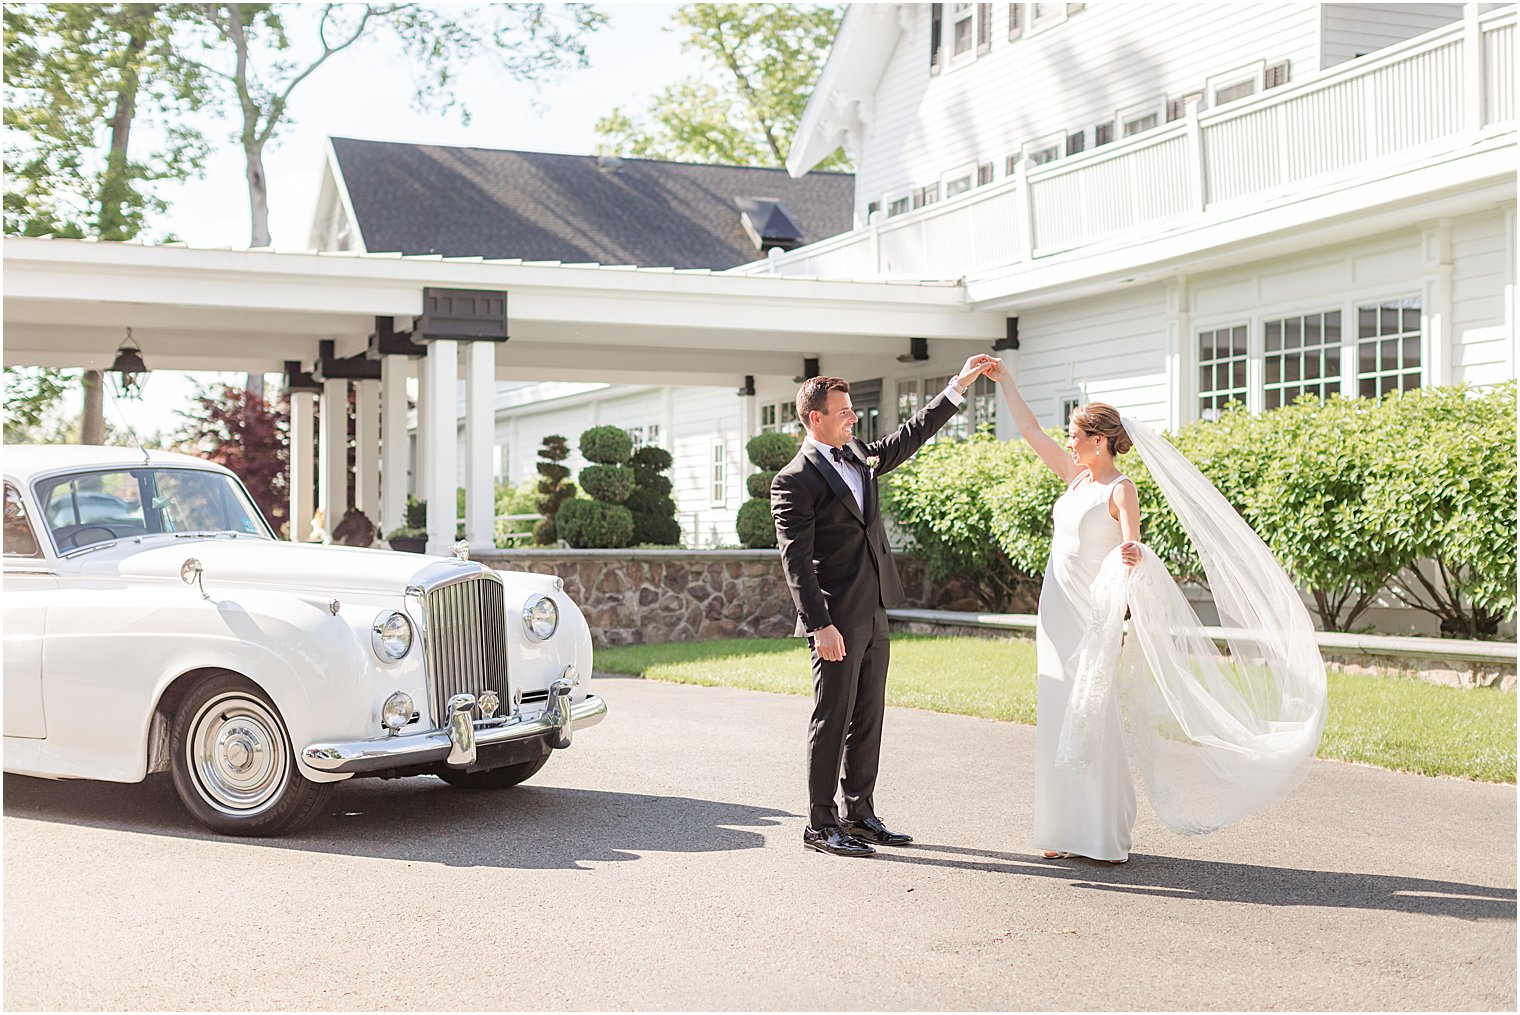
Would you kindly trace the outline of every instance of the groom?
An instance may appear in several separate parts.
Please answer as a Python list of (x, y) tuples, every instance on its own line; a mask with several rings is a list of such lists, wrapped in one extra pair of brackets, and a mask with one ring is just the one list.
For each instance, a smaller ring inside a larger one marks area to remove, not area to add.
[[(849, 383), (837, 377), (810, 377), (796, 395), (797, 414), (808, 434), (797, 456), (774, 477), (770, 497), (784, 570), (797, 611), (796, 635), (807, 635), (811, 647), (815, 700), (808, 742), (809, 824), (803, 834), (804, 847), (840, 856), (871, 856), (875, 845), (904, 845), (912, 836), (889, 830), (874, 812), (873, 793), (877, 775), (889, 653), (887, 609), (902, 600), (902, 587), (893, 563), (879, 509), (877, 477), (902, 464), (955, 414), (973, 380), (996, 362), (991, 356), (972, 356), (946, 389), (889, 436), (868, 445), (854, 439)], [(834, 798), (843, 790), (844, 816), (842, 820)]]

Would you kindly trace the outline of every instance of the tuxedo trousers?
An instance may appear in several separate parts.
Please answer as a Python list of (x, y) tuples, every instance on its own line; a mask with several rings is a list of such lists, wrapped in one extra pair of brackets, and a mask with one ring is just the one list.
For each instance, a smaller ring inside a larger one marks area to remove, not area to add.
[(835, 795), (842, 792), (845, 819), (858, 822), (875, 816), (873, 798), (879, 762), (889, 656), (888, 619), (884, 608), (879, 608), (850, 624), (836, 624), (844, 640), (846, 656), (841, 661), (826, 661), (819, 657), (814, 639), (810, 638), (815, 703), (810, 725), (808, 745), (809, 825), (814, 828), (840, 824), (840, 814)]

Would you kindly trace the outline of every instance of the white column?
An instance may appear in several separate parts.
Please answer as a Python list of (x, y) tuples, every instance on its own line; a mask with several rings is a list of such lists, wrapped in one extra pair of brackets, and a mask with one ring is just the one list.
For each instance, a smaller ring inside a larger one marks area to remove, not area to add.
[[(419, 469), (426, 477), (428, 533), (427, 553), (446, 555), (455, 540), (458, 443), (457, 422), (458, 342), (451, 340), (436, 340), (429, 343), (426, 372), (426, 421), (425, 440), (419, 441)], [(419, 422), (425, 417), (419, 413)]]
[(311, 392), (298, 391), (290, 393), (290, 434), (288, 491), (289, 495), (289, 516), (287, 524), (287, 538), (294, 542), (304, 541), (309, 534), (311, 518), (316, 504), (314, 481), (314, 438), (315, 394)]
[(318, 508), (323, 512), (324, 542), (331, 542), (331, 532), (337, 526), (348, 507), (348, 472), (347, 449), (348, 425), (348, 381), (344, 379), (328, 379), (323, 382), (319, 428), (319, 479)]
[(382, 540), (385, 534), (404, 525), (407, 488), (406, 476), (408, 459), (407, 400), (408, 359), (401, 355), (382, 356), (380, 390), (380, 422), (381, 428), (379, 524)]
[(355, 506), (378, 525), (380, 502), (380, 411), (379, 406), (380, 382), (376, 380), (356, 380)]
[(416, 499), (425, 500), (428, 494), (427, 456), (424, 452), (429, 430), (429, 397), (427, 372), (428, 358), (420, 358), (415, 361), (418, 382), (417, 387), (415, 427), (416, 454), (413, 466), (413, 487)]
[(465, 530), (467, 540), (474, 549), (490, 549), (494, 547), (495, 502), (492, 459), (495, 431), (495, 342), (477, 341), (467, 344), (466, 393), (466, 441)]

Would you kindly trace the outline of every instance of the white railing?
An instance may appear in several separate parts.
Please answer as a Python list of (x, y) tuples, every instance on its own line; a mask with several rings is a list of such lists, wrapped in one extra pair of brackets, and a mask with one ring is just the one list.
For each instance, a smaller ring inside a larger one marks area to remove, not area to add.
[(841, 277), (955, 278), (1112, 240), (1136, 241), (1235, 202), (1256, 201), (1318, 181), (1353, 178), (1368, 164), (1420, 158), (1431, 149), (1515, 120), (1514, 8), (1483, 14), (1474, 30), (1464, 21), (1347, 63), (1328, 72), (1205, 112), (1190, 106), (1189, 116), (1147, 133), (1015, 174), (1006, 181), (737, 269), (736, 272)]

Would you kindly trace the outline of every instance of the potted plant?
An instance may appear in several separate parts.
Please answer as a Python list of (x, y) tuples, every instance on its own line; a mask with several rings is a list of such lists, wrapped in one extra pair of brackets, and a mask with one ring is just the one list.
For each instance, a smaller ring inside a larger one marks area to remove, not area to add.
[(405, 552), (420, 553), (425, 552), (427, 538), (426, 515), (426, 503), (409, 496), (407, 500), (405, 515), (406, 524), (387, 534), (388, 545), (394, 550)]

